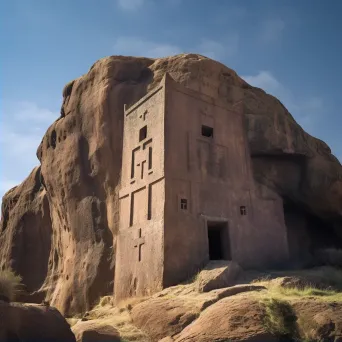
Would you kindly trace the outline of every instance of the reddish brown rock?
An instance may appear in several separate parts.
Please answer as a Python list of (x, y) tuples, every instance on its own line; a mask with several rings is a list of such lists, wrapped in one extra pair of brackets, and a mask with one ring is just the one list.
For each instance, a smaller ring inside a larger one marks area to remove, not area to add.
[(222, 261), (211, 261), (198, 275), (196, 279), (197, 289), (200, 292), (206, 292), (235, 285), (235, 283), (239, 275), (242, 271), (241, 267), (237, 263), (230, 261), (220, 260)]
[(265, 315), (264, 309), (258, 301), (244, 297), (236, 296), (223, 299), (202, 312), (199, 318), (191, 324), (186, 327), (175, 339), (176, 342), (196, 342), (235, 341), (272, 342), (278, 341), (277, 338), (265, 330), (263, 319)]
[(342, 341), (342, 302), (327, 302), (315, 299), (305, 299), (292, 304), (298, 318), (298, 323), (299, 333), (303, 340), (314, 341)]
[(120, 336), (117, 330), (111, 326), (97, 321), (95, 320), (84, 322), (79, 322), (71, 328), (75, 336), (77, 342), (120, 342), (121, 340)]
[[(3, 199), (2, 206), (2, 212), (0, 230), (0, 268), (11, 268), (22, 277), (23, 284), (25, 285), (24, 294), (38, 291), (45, 280), (48, 270), (48, 263), (51, 245), (52, 226), (50, 216), (50, 208), (46, 191), (41, 182), (41, 171), (39, 166), (33, 170), (29, 176), (23, 183), (7, 192)], [(43, 294), (34, 299), (42, 301), (44, 294)]]
[(181, 298), (173, 297), (175, 298), (152, 298), (134, 307), (131, 313), (133, 323), (145, 333), (154, 341), (158, 341), (158, 340), (168, 336), (172, 336), (182, 331), (182, 329), (192, 322), (199, 315), (200, 311), (199, 307), (196, 307), (195, 302), (187, 301)]
[[(41, 165), (41, 169), (35, 169), (25, 182), (4, 196), (3, 203), (0, 244), (5, 247), (0, 252), (0, 261), (3, 267), (12, 264), (15, 271), (21, 274), (29, 291), (37, 291), (44, 282), (41, 292), (46, 292), (46, 299), (65, 313), (85, 312), (101, 296), (113, 292), (114, 256), (118, 223), (118, 190), (121, 165), (123, 121), (123, 107), (136, 101), (159, 83), (166, 71), (176, 81), (188, 87), (230, 103), (243, 102), (244, 111), (249, 143), (253, 161), (253, 173), (257, 181), (283, 197), (292, 205), (286, 218), (290, 228), (291, 253), (299, 258), (315, 243), (320, 243), (322, 234), (316, 238), (311, 236), (312, 231), (323, 232), (329, 246), (340, 243), (342, 235), (342, 167), (325, 143), (305, 133), (282, 104), (275, 98), (247, 84), (232, 70), (219, 63), (195, 54), (188, 54), (159, 59), (112, 56), (100, 60), (93, 65), (87, 74), (71, 82), (64, 88), (61, 116), (47, 131), (37, 152)], [(30, 274), (31, 264), (40, 270), (36, 275)], [(24, 256), (21, 250), (26, 248), (31, 251)], [(43, 241), (36, 245), (32, 242)]]
[(19, 341), (31, 341), (44, 342), (48, 341), (53, 342), (76, 342), (75, 338), (68, 324), (61, 314), (54, 308), (40, 305), (12, 303), (10, 304), (0, 301), (0, 341), (12, 342)]

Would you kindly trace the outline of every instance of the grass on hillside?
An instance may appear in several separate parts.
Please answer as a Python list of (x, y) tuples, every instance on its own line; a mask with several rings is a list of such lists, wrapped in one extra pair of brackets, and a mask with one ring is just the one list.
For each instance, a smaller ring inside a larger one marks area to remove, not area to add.
[[(266, 330), (277, 336), (283, 341), (297, 341), (308, 342), (312, 340), (308, 339), (301, 339), (299, 336), (297, 318), (292, 306), (291, 302), (303, 298), (315, 298), (316, 300), (334, 302), (342, 302), (342, 270), (337, 268), (329, 267), (322, 267), (309, 270), (304, 270), (288, 272), (285, 275), (280, 272), (273, 272), (268, 276), (255, 280), (254, 283), (259, 283), (267, 287), (267, 291), (258, 294), (260, 303), (265, 309), (264, 325)], [(296, 276), (320, 279), (331, 286), (325, 289), (316, 287), (308, 281), (304, 286), (299, 287), (294, 285), (288, 287), (271, 280), (278, 274), (280, 276)]]
[[(322, 267), (304, 270), (281, 272), (280, 271), (270, 272), (269, 275), (253, 280), (252, 283), (257, 283), (266, 286), (270, 295), (280, 298), (291, 297), (318, 297), (322, 299), (341, 301), (342, 299), (342, 269), (329, 266)], [(309, 278), (304, 287), (288, 286), (283, 286), (272, 281), (272, 279), (285, 276), (292, 277)], [(315, 287), (315, 285), (310, 282), (310, 279), (314, 279), (319, 282), (321, 281), (327, 284), (327, 288), (325, 289)]]
[(22, 278), (18, 275), (16, 275), (13, 271), (8, 269), (9, 270), (4, 270), (0, 271), (0, 297), (2, 297), (10, 301), (14, 301), (16, 296), (20, 291), (21, 284)]
[(280, 285), (269, 282), (269, 285), (264, 281), (260, 282), (267, 287), (268, 291), (261, 294), (261, 296), (267, 298), (272, 297), (281, 300), (291, 300), (296, 299), (300, 297), (313, 297), (325, 301), (342, 301), (342, 292), (337, 290), (328, 288), (329, 289), (319, 289), (313, 286), (308, 283), (305, 287), (283, 287)]
[(339, 292), (331, 290), (323, 290), (308, 286), (304, 288), (286, 288), (279, 286), (270, 286), (267, 292), (263, 293), (260, 298), (260, 302), (265, 309), (264, 325), (266, 330), (278, 337), (280, 341), (312, 342), (309, 338), (303, 339), (299, 337), (299, 331), (297, 321), (297, 317), (292, 307), (291, 301), (295, 300), (299, 297), (308, 297), (331, 302), (340, 301), (342, 302), (342, 292)]
[[(108, 325), (112, 326), (119, 331), (122, 342), (127, 341), (127, 342), (132, 341), (151, 342), (148, 338), (141, 330), (134, 326), (130, 313), (130, 312), (134, 306), (148, 299), (148, 297), (138, 297), (128, 298), (115, 305), (112, 296), (105, 296), (100, 299), (99, 304), (86, 314), (87, 320), (98, 320), (98, 324)], [(80, 321), (80, 317), (73, 317), (67, 319), (70, 326), (73, 326)]]
[(269, 289), (270, 292), (276, 295), (283, 297), (320, 297), (321, 299), (325, 299), (322, 297), (327, 297), (326, 299), (332, 300), (335, 301), (342, 301), (342, 292), (337, 292), (336, 290), (324, 289), (318, 289), (314, 287), (308, 286), (307, 286), (303, 288), (297, 288), (293, 287), (289, 288), (279, 287), (275, 287), (271, 286)]
[(272, 298), (264, 298), (261, 302), (265, 309), (265, 313), (264, 321), (265, 329), (274, 335), (286, 339), (291, 339), (297, 335), (297, 323), (296, 325), (297, 318), (295, 313), (291, 305), (287, 300)]

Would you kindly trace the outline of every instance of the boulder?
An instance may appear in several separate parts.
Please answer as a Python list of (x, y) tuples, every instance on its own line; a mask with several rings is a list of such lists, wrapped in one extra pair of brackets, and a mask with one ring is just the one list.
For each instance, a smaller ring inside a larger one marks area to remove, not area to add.
[(308, 287), (314, 287), (312, 288), (322, 289), (322, 290), (331, 288), (330, 282), (319, 277), (301, 276), (287, 276), (285, 277), (281, 277), (270, 281), (270, 285), (277, 286), (285, 288), (293, 288), (304, 289)]
[(158, 340), (168, 336), (172, 336), (180, 332), (189, 324), (198, 317), (200, 310), (193, 302), (184, 300), (185, 299), (174, 297), (165, 298), (152, 298), (137, 305), (133, 309), (131, 313), (133, 323), (145, 333), (154, 341), (158, 341)]
[(270, 333), (266, 331), (263, 320), (265, 313), (264, 309), (257, 300), (247, 297), (237, 296), (223, 299), (208, 308), (202, 312), (199, 318), (189, 325), (178, 335), (174, 338), (176, 342), (209, 342), (234, 341), (245, 342), (249, 341), (258, 342), (275, 342), (279, 340)]
[(298, 318), (297, 323), (298, 323), (299, 333), (302, 339), (306, 341), (316, 341), (333, 342), (342, 341), (342, 302), (331, 302), (314, 299), (303, 299), (292, 304)]
[(119, 333), (115, 328), (110, 325), (102, 323), (96, 319), (91, 321), (81, 322), (76, 323), (72, 328), (74, 334), (77, 342), (120, 342), (121, 340)]
[(97, 61), (86, 74), (67, 84), (63, 91), (63, 100), (60, 117), (49, 127), (37, 151), (40, 164), (21, 185), (9, 191), (3, 199), (0, 234), (0, 262), (2, 267), (10, 266), (24, 278), (24, 283), (30, 293), (40, 291), (52, 305), (69, 315), (86, 311), (102, 296), (113, 293), (114, 257), (119, 218), (119, 207), (118, 194), (121, 164), (124, 105), (136, 102), (150, 90), (157, 86), (166, 72), (176, 81), (190, 88), (230, 103), (243, 103), (248, 139), (253, 162), (254, 178), (265, 187), (290, 200), (326, 222), (333, 228), (329, 233), (335, 232), (342, 240), (342, 167), (325, 143), (307, 134), (296, 122), (279, 100), (248, 84), (232, 70), (220, 63), (196, 54), (182, 54), (158, 59), (136, 57), (110, 56)]
[(220, 261), (213, 261), (209, 262), (207, 266), (198, 274), (196, 279), (197, 289), (200, 292), (208, 292), (212, 290), (228, 287), (234, 285), (238, 277), (242, 271), (241, 267), (236, 263), (232, 261), (218, 260)]
[(63, 317), (58, 310), (52, 307), (32, 304), (8, 303), (0, 301), (0, 341), (13, 342), (21, 341), (52, 342), (76, 342), (75, 337), (70, 328), (67, 322)]
[[(265, 275), (261, 277), (272, 286), (287, 288), (297, 288), (302, 289), (306, 287), (311, 287), (324, 290), (329, 289), (339, 291), (342, 289), (342, 278), (341, 269), (329, 266), (321, 266), (319, 267), (310, 268), (299, 271), (289, 271), (283, 272), (279, 271)], [(266, 281), (265, 277), (267, 277), (271, 280)]]
[(266, 287), (262, 285), (250, 284), (246, 284), (236, 285), (229, 287), (212, 290), (208, 292), (203, 292), (199, 293), (197, 285), (195, 281), (194, 283), (184, 284), (167, 288), (155, 294), (152, 298), (162, 298), (165, 300), (172, 299), (176, 297), (182, 300), (182, 303), (187, 303), (187, 306), (191, 307), (196, 310), (202, 311), (209, 306), (226, 297), (234, 296), (241, 293), (250, 292), (257, 292), (266, 290)]

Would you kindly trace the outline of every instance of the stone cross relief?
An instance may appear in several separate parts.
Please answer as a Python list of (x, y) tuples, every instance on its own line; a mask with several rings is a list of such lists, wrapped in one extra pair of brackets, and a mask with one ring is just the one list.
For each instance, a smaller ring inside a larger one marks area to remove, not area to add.
[(146, 109), (145, 111), (142, 116), (141, 114), (140, 117), (141, 119), (142, 117), (144, 122), (146, 119), (146, 115), (147, 117), (148, 112)]
[(141, 228), (139, 228), (139, 232), (138, 237), (135, 241), (135, 243), (134, 247), (137, 248), (138, 248), (138, 260), (140, 263), (141, 259), (141, 255), (142, 247), (145, 243), (145, 239), (146, 238), (142, 237)]

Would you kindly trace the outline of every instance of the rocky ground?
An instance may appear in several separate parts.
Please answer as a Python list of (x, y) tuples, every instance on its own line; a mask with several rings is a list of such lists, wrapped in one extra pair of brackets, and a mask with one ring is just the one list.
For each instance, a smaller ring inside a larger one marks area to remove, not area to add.
[(321, 267), (303, 271), (271, 272), (243, 272), (236, 264), (223, 265), (211, 265), (187, 283), (169, 288), (148, 298), (133, 298), (114, 305), (112, 297), (104, 297), (98, 305), (82, 317), (68, 319), (78, 341), (85, 341), (84, 334), (89, 332), (112, 336), (112, 341), (128, 341), (151, 342), (155, 341), (172, 342), (211, 342), (244, 341), (342, 341), (342, 270), (330, 267)]

